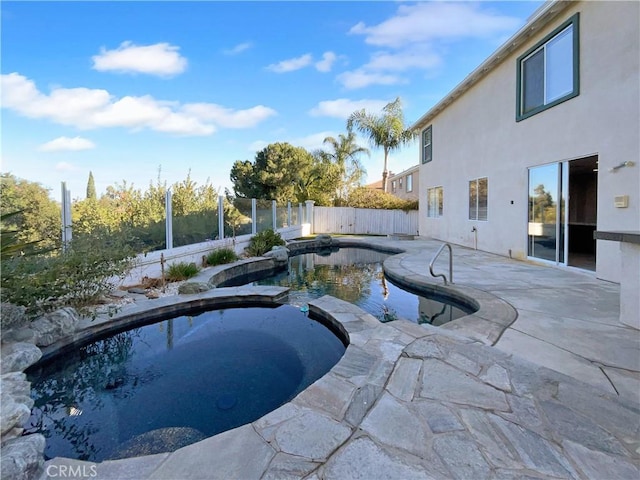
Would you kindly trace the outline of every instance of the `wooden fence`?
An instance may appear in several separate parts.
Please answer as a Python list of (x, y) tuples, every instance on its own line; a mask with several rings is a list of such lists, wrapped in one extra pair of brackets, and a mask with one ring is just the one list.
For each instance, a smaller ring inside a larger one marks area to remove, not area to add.
[(314, 206), (313, 211), (313, 232), (317, 234), (325, 233), (342, 234), (377, 234), (384, 235), (397, 233), (413, 235), (418, 235), (419, 212), (415, 210), (409, 211), (353, 208), (349, 207), (328, 207)]

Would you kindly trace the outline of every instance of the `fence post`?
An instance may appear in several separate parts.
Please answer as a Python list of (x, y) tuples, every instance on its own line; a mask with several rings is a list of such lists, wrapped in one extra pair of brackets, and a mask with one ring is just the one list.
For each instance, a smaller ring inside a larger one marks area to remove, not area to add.
[(292, 214), (291, 203), (289, 200), (287, 203), (287, 226), (291, 227)]
[(72, 238), (72, 228), (71, 205), (71, 199), (70, 192), (66, 186), (66, 182), (61, 182), (62, 206), (61, 212), (62, 228), (62, 247), (63, 251), (66, 251)]
[(251, 200), (252, 214), (251, 212), (252, 224), (252, 233), (254, 236), (257, 232), (257, 201), (254, 197)]
[(218, 198), (218, 227), (219, 231), (218, 238), (222, 240), (223, 238), (224, 240), (224, 198), (221, 194)]
[(310, 225), (310, 233), (312, 234), (314, 233), (313, 216), (313, 206), (315, 202), (312, 200), (307, 200), (306, 202), (305, 200), (307, 215), (307, 221)]
[(277, 231), (277, 205), (276, 200), (272, 200), (272, 220), (273, 228), (274, 232)]
[(167, 189), (165, 196), (165, 226), (166, 230), (165, 235), (165, 249), (172, 249), (173, 247), (172, 217), (172, 194), (170, 189)]

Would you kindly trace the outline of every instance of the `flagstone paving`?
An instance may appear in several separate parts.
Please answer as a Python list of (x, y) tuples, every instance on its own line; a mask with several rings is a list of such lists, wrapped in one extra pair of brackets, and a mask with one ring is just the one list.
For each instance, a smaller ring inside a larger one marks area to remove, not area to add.
[[(619, 288), (589, 275), (556, 268), (540, 267), (454, 246), (454, 287), (458, 293), (485, 292), (476, 321), (495, 332), (488, 335), (467, 320), (444, 328), (420, 325), (401, 319), (384, 324), (353, 305), (326, 295), (310, 304), (310, 313), (342, 326), (351, 341), (343, 357), (333, 369), (290, 402), (254, 422), (166, 454), (94, 463), (57, 458), (46, 463), (49, 478), (55, 478), (61, 467), (95, 468), (96, 478), (113, 479), (377, 479), (640, 479), (640, 339), (638, 330), (616, 324)], [(428, 262), (440, 243), (427, 241), (393, 243), (407, 251), (384, 264), (396, 276), (427, 283)], [(548, 291), (565, 290), (565, 299)]]

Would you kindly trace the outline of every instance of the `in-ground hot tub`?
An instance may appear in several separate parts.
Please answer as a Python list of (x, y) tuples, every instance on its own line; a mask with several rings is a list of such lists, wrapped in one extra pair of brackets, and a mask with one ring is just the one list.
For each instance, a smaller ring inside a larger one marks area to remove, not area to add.
[(170, 451), (255, 420), (285, 403), (327, 372), (343, 356), (347, 340), (344, 335), (311, 318), (298, 308), (288, 305), (274, 307), (228, 308), (173, 318), (118, 333), (54, 357), (44, 365), (36, 365), (27, 372), (35, 402), (27, 432), (42, 432), (47, 438), (45, 455), (50, 458), (58, 456), (97, 461)]

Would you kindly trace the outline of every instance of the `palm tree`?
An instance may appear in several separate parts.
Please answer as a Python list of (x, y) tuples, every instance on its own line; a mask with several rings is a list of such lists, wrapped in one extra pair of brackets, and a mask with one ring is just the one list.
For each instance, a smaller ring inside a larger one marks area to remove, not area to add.
[(366, 172), (358, 157), (361, 154), (371, 155), (369, 149), (360, 146), (356, 144), (356, 136), (354, 132), (349, 131), (346, 136), (343, 134), (339, 134), (337, 139), (331, 136), (324, 138), (323, 143), (331, 146), (333, 152), (325, 152), (328, 158), (337, 166), (340, 177), (340, 184), (337, 189), (338, 197), (344, 198), (352, 187), (358, 184)]
[(378, 147), (382, 147), (384, 151), (384, 163), (382, 177), (383, 192), (387, 192), (388, 162), (388, 155), (390, 151), (397, 150), (402, 146), (410, 143), (416, 138), (417, 133), (405, 127), (403, 114), (401, 104), (401, 100), (398, 96), (394, 101), (387, 104), (383, 109), (383, 115), (375, 115), (368, 113), (363, 109), (355, 112), (351, 114), (347, 121), (347, 128), (350, 133), (354, 127), (360, 132), (368, 136), (372, 145)]

